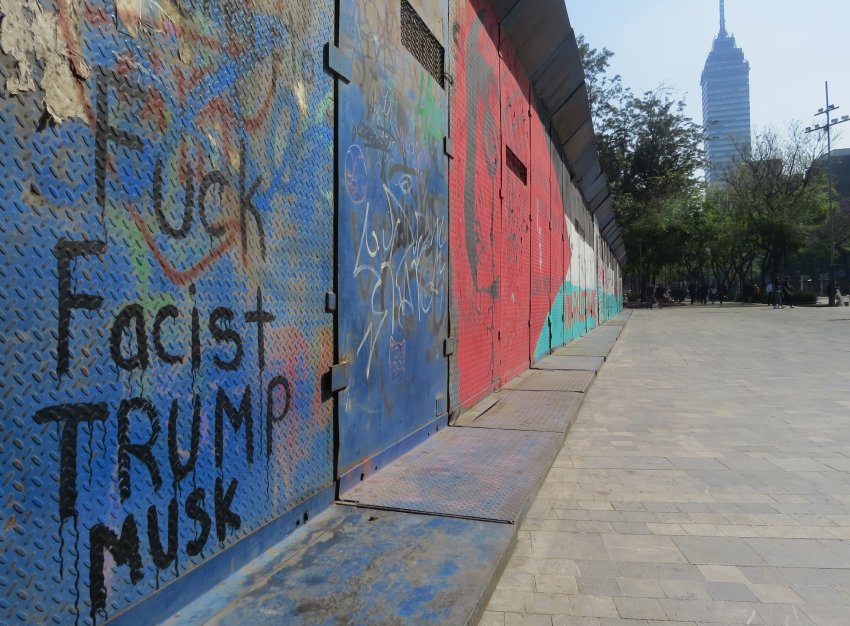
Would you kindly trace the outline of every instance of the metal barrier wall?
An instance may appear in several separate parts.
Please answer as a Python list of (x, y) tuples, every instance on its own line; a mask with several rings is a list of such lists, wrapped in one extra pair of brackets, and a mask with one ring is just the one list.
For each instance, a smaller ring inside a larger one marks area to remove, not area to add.
[[(339, 422), (339, 470), (343, 474), (442, 416), (447, 416), (448, 363), (443, 344), (448, 337), (448, 197), (446, 173), (448, 157), (444, 151), (447, 106), (443, 67), (447, 7), (441, 2), (426, 2), (429, 11), (421, 14), (406, 0), (344, 0), (340, 6), (340, 47), (353, 61), (352, 81), (339, 87), (338, 153), (339, 157), (338, 265), (339, 317), (338, 351), (341, 361), (348, 364), (349, 377), (338, 398)], [(374, 463), (357, 471), (365, 476), (376, 468)]]
[(458, 331), (458, 353), (451, 360), (451, 397), (454, 411), (469, 406), (552, 350), (580, 336), (620, 309), (601, 265), (607, 247), (571, 180), (535, 105), (531, 87), (509, 43), (503, 39), (496, 19), (484, 0), (458, 0), (452, 3), (452, 27), (457, 43), (452, 55), (451, 136), (458, 159), (451, 169), (450, 184), (452, 275), (452, 327)]
[(332, 401), (321, 383), (333, 360), (333, 319), (324, 310), (324, 292), (332, 289), (333, 83), (322, 67), (321, 48), (333, 35), (333, 2), (139, 2), (11, 0), (2, 3), (0, 142), (2, 357), (3, 548), (0, 552), (0, 623), (100, 623), (198, 566), (333, 483)]
[(0, 623), (93, 624), (155, 614), (151, 606), (177, 606), (182, 583), (189, 598), (307, 519), (309, 506), (326, 506), (345, 476), (366, 476), (390, 448), (398, 452), (532, 363), (620, 310), (620, 269), (598, 231), (538, 109), (530, 83), (485, 0), (390, 0), (291, 1), (0, 0), (0, 198), (0, 347), (3, 356), (2, 431), (4, 533), (0, 537)]

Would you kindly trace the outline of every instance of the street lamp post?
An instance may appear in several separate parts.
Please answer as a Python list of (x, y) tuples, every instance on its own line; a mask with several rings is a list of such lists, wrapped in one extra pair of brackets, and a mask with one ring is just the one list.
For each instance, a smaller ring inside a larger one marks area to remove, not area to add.
[(816, 124), (805, 129), (806, 133), (818, 131), (825, 131), (827, 136), (827, 167), (828, 189), (828, 205), (830, 216), (830, 275), (831, 291), (828, 295), (830, 307), (834, 305), (834, 293), (836, 285), (835, 262), (835, 214), (833, 202), (833, 191), (831, 157), (831, 128), (841, 123), (850, 121), (850, 116), (846, 115), (833, 119), (832, 112), (840, 107), (829, 104), (829, 94), (828, 81), (825, 81), (825, 108), (819, 109), (815, 116), (826, 115), (826, 124)]

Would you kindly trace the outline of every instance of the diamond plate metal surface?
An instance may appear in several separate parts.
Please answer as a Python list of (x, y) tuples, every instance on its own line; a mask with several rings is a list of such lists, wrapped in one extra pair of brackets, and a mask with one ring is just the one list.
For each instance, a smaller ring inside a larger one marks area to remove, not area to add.
[(604, 358), (600, 357), (582, 356), (567, 356), (551, 355), (543, 359), (533, 365), (533, 369), (544, 370), (580, 370), (598, 372), (604, 363)]
[(507, 524), (345, 507), (336, 507), (327, 513), (333, 516), (325, 524), (326, 530), (282, 553), (254, 575), (259, 583), (208, 621), (182, 621), (170, 626), (204, 623), (208, 626), (270, 626), (360, 626), (448, 626), (469, 624), (482, 609), (482, 594), (511, 544), (514, 528)]
[(452, 48), (449, 61), (454, 83), (449, 89), (452, 111), (450, 132), (456, 157), (450, 164), (450, 235), (452, 259), (452, 301), (458, 313), (452, 319), (452, 333), (458, 337), (458, 351), (454, 358), (453, 380), (457, 379), (458, 403), (463, 407), (471, 406), (498, 385), (498, 310), (501, 287), (499, 276), (501, 247), (499, 233), (501, 221), (500, 194), (502, 174), (500, 125), (499, 56), (498, 50), (499, 26), (493, 15), (487, 10), (477, 11), (471, 2), (452, 2), (452, 32), (457, 42)]
[(556, 433), (474, 428), (449, 428), (401, 458), (346, 494), (346, 498), (360, 506), (419, 512), (505, 522), (515, 522), (525, 508), (531, 495), (544, 477), (561, 445), (562, 435)]
[(531, 391), (513, 390), (505, 393), (501, 401), (483, 414), (465, 425), (469, 427), (550, 432), (565, 433), (575, 417), (584, 398), (584, 393), (555, 391)]
[[(530, 193), (527, 181), (518, 176), (516, 168), (502, 167), (501, 191), (503, 198), (501, 205), (501, 218), (497, 237), (500, 243), (499, 310), (499, 342), (498, 346), (499, 364), (497, 374), (504, 380), (508, 380), (528, 368), (530, 360), (530, 296), (531, 255), (530, 236)], [(501, 41), (499, 83), (501, 99), (501, 134), (498, 150), (506, 166), (511, 152), (527, 170), (529, 164), (530, 140), (528, 102), (530, 86), (508, 41)]]
[(595, 372), (574, 370), (570, 371), (545, 371), (540, 370), (532, 372), (527, 376), (512, 382), (505, 387), (509, 390), (544, 391), (577, 392), (584, 393), (593, 381), (595, 376)]
[(322, 389), (322, 377), (333, 362), (333, 326), (322, 299), (333, 284), (332, 146), (333, 130), (332, 80), (322, 69), (322, 47), (332, 36), (334, 2), (288, 3), (214, 1), (185, 3), (19, 0), (0, 23), (5, 44), (0, 63), (3, 91), (0, 100), (0, 325), (2, 439), (4, 544), (0, 556), (0, 624), (89, 624), (105, 620), (145, 598), (332, 483), (332, 406)]
[[(339, 394), (339, 440), (338, 468), (341, 475), (447, 412), (448, 359), (442, 349), (448, 334), (449, 267), (447, 158), (442, 148), (447, 126), (448, 97), (443, 87), (402, 44), (401, 15), (399, 0), (344, 0), (340, 2), (340, 47), (353, 57), (352, 82), (339, 86), (338, 163), (338, 358), (350, 364), (351, 377), (347, 388)], [(441, 15), (448, 15), (447, 0), (429, 3), (442, 7)], [(438, 40), (446, 41), (448, 33), (434, 33)]]
[(530, 153), (529, 188), (531, 196), (529, 246), (531, 250), (531, 292), (530, 296), (531, 320), (531, 359), (535, 360), (547, 354), (552, 347), (552, 340), (550, 311), (562, 278), (555, 280), (553, 289), (552, 275), (553, 255), (557, 256), (562, 254), (563, 243), (559, 240), (555, 249), (552, 248), (552, 240), (550, 236), (551, 214), (560, 212), (560, 207), (551, 208), (551, 180), (553, 174), (549, 151), (549, 136), (536, 108), (529, 105), (530, 127)]

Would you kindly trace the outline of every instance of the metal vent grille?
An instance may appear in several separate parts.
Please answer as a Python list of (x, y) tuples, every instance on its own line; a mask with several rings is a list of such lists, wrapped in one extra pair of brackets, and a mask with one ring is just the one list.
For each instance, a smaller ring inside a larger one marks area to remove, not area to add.
[(444, 87), (444, 49), (415, 10), (407, 0), (401, 0), (401, 41), (407, 49), (434, 78), (440, 86)]
[(527, 185), (527, 168), (523, 163), (510, 148), (506, 146), (506, 160), (508, 169), (516, 175), (522, 182), (522, 183)]

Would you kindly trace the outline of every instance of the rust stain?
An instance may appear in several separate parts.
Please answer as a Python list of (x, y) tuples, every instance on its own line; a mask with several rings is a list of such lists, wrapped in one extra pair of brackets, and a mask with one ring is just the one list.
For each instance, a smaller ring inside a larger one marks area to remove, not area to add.
[(17, 527), (16, 517), (12, 514), (5, 523), (3, 527), (4, 533), (8, 533), (8, 532), (16, 529)]

